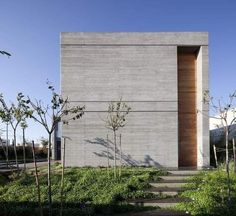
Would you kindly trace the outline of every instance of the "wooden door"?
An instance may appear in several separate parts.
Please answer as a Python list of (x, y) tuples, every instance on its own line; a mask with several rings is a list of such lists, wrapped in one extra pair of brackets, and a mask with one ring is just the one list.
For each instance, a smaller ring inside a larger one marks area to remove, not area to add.
[(179, 132), (178, 130), (179, 136), (179, 167), (197, 167), (197, 149), (196, 112), (196, 57), (195, 53), (184, 53), (178, 52), (178, 120)]

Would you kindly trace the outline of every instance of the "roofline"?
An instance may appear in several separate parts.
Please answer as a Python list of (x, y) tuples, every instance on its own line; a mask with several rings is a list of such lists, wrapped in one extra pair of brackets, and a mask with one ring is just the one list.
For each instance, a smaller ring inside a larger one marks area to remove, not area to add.
[(159, 45), (166, 46), (164, 45), (181, 46), (208, 46), (208, 32), (61, 32), (61, 45), (88, 45), (101, 46), (110, 45), (108, 46), (115, 45), (130, 45), (136, 46), (140, 45), (144, 46), (153, 45), (151, 46)]

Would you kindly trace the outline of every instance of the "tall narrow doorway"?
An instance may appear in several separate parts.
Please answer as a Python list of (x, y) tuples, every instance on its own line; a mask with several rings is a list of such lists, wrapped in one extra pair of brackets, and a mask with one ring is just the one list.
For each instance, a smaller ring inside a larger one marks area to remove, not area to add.
[(179, 148), (179, 167), (197, 167), (197, 126), (196, 121), (197, 120), (196, 115), (196, 52), (197, 52), (195, 47), (178, 47), (178, 130), (179, 138), (178, 142)]

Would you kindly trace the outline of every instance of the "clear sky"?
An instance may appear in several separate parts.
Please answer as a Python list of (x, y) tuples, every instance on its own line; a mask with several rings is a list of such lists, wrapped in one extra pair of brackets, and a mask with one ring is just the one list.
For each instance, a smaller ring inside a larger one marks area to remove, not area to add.
[[(13, 101), (17, 93), (21, 92), (34, 98), (41, 99), (45, 101), (49, 101), (49, 93), (46, 87), (46, 80), (49, 79), (59, 91), (60, 79), (60, 32), (77, 32), (81, 31), (98, 32), (115, 32), (124, 31), (133, 32), (188, 31), (209, 31), (210, 89), (212, 96), (219, 98), (224, 97), (236, 89), (236, 5), (236, 0), (200, 0), (196, 1), (190, 0), (0, 0), (0, 50), (5, 50), (12, 54), (11, 59), (0, 55), (0, 90), (8, 101)], [(46, 135), (42, 128), (33, 126), (28, 131), (28, 137), (35, 139)]]

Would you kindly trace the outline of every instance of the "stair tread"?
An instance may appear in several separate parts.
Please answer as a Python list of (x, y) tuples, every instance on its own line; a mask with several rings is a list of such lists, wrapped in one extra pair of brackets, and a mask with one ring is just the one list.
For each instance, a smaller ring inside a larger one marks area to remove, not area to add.
[(186, 179), (162, 179), (158, 182), (155, 183), (186, 183), (189, 181)]
[(167, 175), (190, 175), (188, 176), (192, 175), (191, 176), (195, 175), (199, 173), (199, 171), (190, 171), (192, 172), (186, 171), (172, 171), (167, 173), (169, 174)]
[[(157, 210), (145, 211), (145, 216), (181, 216), (190, 215), (188, 214), (187, 213), (173, 210), (165, 209), (155, 209)], [(144, 214), (144, 212), (138, 212), (136, 213), (127, 213), (124, 215), (131, 216), (143, 216)], [(119, 215), (114, 215), (117, 216), (123, 216), (123, 214)]]
[(157, 192), (162, 192), (166, 191), (171, 192), (180, 192), (184, 191), (184, 188), (178, 187), (170, 187), (172, 188), (168, 187), (150, 187), (152, 188), (148, 188), (147, 191), (152, 192), (152, 191)]
[(192, 177), (196, 175), (197, 174), (186, 174), (182, 173), (184, 174), (175, 173), (177, 174), (173, 173), (168, 173), (167, 177), (168, 176), (175, 176), (188, 177)]
[(164, 182), (159, 182), (157, 183), (148, 183), (153, 187), (160, 188), (161, 186), (161, 188), (165, 187), (169, 188), (167, 187), (172, 188), (179, 188), (184, 186), (185, 185), (187, 184), (185, 183), (176, 183), (170, 182), (172, 183), (168, 182), (170, 183)]
[(184, 202), (182, 201), (187, 202), (191, 200), (187, 198), (177, 197), (171, 197), (169, 198), (159, 199), (155, 198), (151, 199), (141, 199), (131, 200), (128, 202), (141, 203), (175, 203)]

